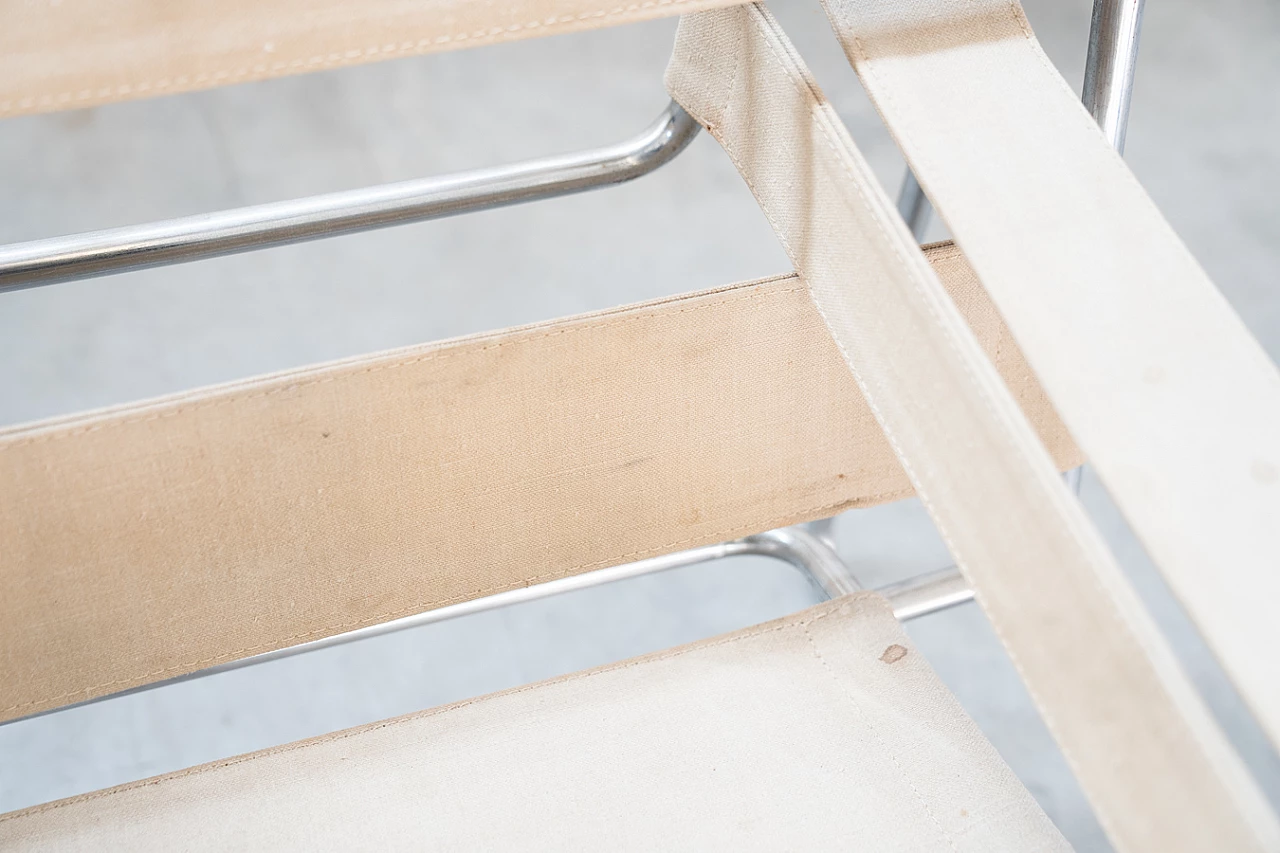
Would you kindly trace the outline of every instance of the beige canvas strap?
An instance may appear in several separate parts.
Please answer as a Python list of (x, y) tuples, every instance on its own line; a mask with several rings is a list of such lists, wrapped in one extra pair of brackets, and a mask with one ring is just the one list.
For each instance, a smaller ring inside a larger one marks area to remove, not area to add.
[(829, 106), (763, 5), (713, 11), (682, 18), (666, 83), (673, 97), (708, 127), (737, 165), (773, 225), (886, 434), (1021, 673), (1112, 838), (1121, 849), (1139, 851), (1265, 850), (1280, 846), (1280, 828), (1076, 501), (1056, 475), (1049, 458)]
[(551, 681), (0, 817), (0, 848), (57, 851), (336, 850), (706, 851), (851, 850), (953, 853), (1067, 853), (1066, 842), (907, 639), (882, 598), (864, 592), (735, 634)]
[(165, 0), (95, 0), (89, 3), (0, 0), (0, 117), (91, 106), (122, 100), (179, 92), (428, 53), (642, 21), (725, 5), (736, 0), (447, 0), (224, 0), (208, 3)]
[(1274, 743), (1280, 744), (1280, 624), (1272, 606), (1280, 597), (1280, 374), (1184, 246), (1041, 51), (1017, 3), (1010, 0), (826, 0), (832, 21), (863, 82), (935, 205), (976, 269), (1055, 403), (1118, 506)]
[[(0, 719), (22, 716), (256, 654), (516, 587), (753, 533), (907, 495), (912, 489), (803, 289), (792, 276), (445, 343), (416, 347), (0, 432)], [(942, 245), (928, 253), (943, 277), (1064, 467), (1080, 460), (958, 252)]]

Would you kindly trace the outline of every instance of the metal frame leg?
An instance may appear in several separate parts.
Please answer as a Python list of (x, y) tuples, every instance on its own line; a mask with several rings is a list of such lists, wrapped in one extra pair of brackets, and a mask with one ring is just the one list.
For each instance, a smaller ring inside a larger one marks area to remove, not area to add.
[[(1114, 149), (1123, 156), (1136, 66), (1141, 24), (1145, 0), (1094, 0), (1082, 93), (1082, 101)], [(1068, 487), (1078, 496), (1081, 488), (1083, 465), (1064, 474)]]

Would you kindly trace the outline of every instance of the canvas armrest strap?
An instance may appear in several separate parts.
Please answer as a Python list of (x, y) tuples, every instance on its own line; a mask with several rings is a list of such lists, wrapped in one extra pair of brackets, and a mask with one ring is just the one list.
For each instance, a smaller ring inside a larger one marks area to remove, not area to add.
[(859, 76), (940, 214), (971, 261), (1053, 401), (1117, 505), (1274, 744), (1280, 745), (1280, 623), (1273, 606), (1280, 597), (1280, 373), (1200, 267), (1043, 53), (1016, 2), (1009, 0), (824, 0), (831, 20)]

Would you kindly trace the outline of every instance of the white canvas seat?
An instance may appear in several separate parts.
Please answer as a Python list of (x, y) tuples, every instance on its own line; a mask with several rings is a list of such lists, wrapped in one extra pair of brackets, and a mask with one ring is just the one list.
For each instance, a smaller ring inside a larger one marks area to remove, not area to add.
[(0, 848), (79, 850), (480, 850), (697, 850), (1054, 851), (1070, 849), (1050, 821), (907, 639), (885, 600), (861, 592), (777, 621), (667, 652), (0, 817)]

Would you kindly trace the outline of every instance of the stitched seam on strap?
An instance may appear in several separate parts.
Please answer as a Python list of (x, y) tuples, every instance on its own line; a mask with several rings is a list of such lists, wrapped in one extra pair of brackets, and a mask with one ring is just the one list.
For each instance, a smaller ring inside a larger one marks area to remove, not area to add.
[(28, 438), (0, 444), (0, 452), (128, 425), (173, 417), (188, 413), (277, 394), (396, 368), (460, 356), (473, 356), (480, 353), (528, 343), (554, 337), (611, 327), (622, 323), (674, 316), (708, 310), (751, 299), (771, 299), (790, 293), (807, 292), (807, 286), (762, 291), (758, 286), (749, 291), (737, 293), (714, 302), (708, 302), (676, 310), (657, 310), (641, 314), (614, 316), (602, 322), (569, 325), (532, 336), (500, 341), (478, 347), (464, 346), (438, 350), (410, 358), (285, 384), (266, 390), (243, 394), (235, 394), (136, 417), (106, 420), (66, 430), (56, 430)]
[[(873, 219), (882, 232), (887, 234), (884, 225), (870, 208), (859, 182), (830, 137), (830, 129), (818, 120), (820, 111), (814, 108), (819, 104), (816, 93), (803, 81), (798, 79), (788, 63), (780, 57), (772, 42), (772, 34), (764, 22), (769, 20), (768, 14), (760, 4), (753, 4), (744, 11), (749, 17), (776, 63), (807, 105), (807, 111), (815, 123), (828, 147), (835, 153), (837, 160), (845, 170), (863, 203), (870, 210)], [(913, 469), (903, 452), (895, 432), (886, 426), (877, 403), (868, 395), (864, 394), (867, 404), (874, 414), (903, 469), (914, 483)], [(726, 144), (722, 135), (709, 128), (720, 143), (758, 200), (760, 196), (735, 147)], [(795, 257), (785, 232), (767, 206), (762, 203), (761, 208), (774, 230), (776, 235), (791, 256)], [(841, 341), (831, 336), (860, 387), (866, 387), (865, 379)], [(958, 552), (954, 542), (940, 524), (939, 533), (954, 556)], [(826, 313), (813, 295), (810, 285), (810, 299), (830, 330), (831, 325)], [(906, 262), (897, 243), (888, 233), (888, 241), (900, 260)], [(948, 334), (948, 340), (954, 351), (956, 344)], [(920, 495), (922, 502), (927, 508), (931, 505)], [(797, 270), (802, 279), (807, 283), (803, 271)], [(910, 278), (915, 284), (915, 276)]]
[[(1055, 715), (1050, 712), (1039, 691), (1026, 677), (1026, 670), (1020, 657), (1008, 641), (1002, 621), (984, 606), (994, 631), (1010, 657), (1073, 773), (1080, 777), (1081, 766), (1074, 752), (1059, 735), (1061, 727)], [(1076, 94), (1067, 89), (1060, 75), (1040, 48), (1016, 1), (1010, 0), (1008, 7), (1009, 13), (1021, 32), (1026, 47), (1051, 79), (1074, 98)], [(1136, 636), (1122, 614), (1118, 603), (1090, 565), (1086, 579), (1105, 606), (1104, 611), (1122, 632), (1131, 637)], [(855, 63), (857, 72), (873, 81), (879, 79), (873, 67), (875, 63), (852, 28), (844, 26), (837, 35), (847, 34), (861, 61)], [(1079, 532), (1077, 526), (1071, 523), (1061, 500), (1050, 500), (1051, 506), (1074, 539)], [(1099, 822), (1108, 836), (1114, 838), (1123, 837), (1105, 809), (1096, 810)], [(1208, 767), (1216, 768), (1216, 764), (1199, 739), (1194, 739), (1193, 747)], [(1098, 130), (1090, 117), (1082, 111), (1075, 111), (1077, 122), (1093, 133)], [(1154, 685), (1173, 703), (1173, 698), (1152, 666)], [(1122, 180), (1146, 194), (1128, 169), (1121, 169)], [(942, 525), (937, 525), (940, 536), (954, 555), (953, 541)], [(883, 87), (876, 87), (885, 103), (894, 103), (895, 97)], [(923, 164), (930, 163), (929, 158), (917, 152), (915, 159)], [(983, 596), (979, 587), (974, 584), (975, 596), (981, 605)], [(899, 120), (902, 127), (915, 126), (908, 120)], [(921, 495), (922, 502), (927, 508), (931, 503)], [(964, 569), (963, 561), (957, 556), (957, 563)]]
[(594, 568), (618, 565), (635, 559), (663, 553), (695, 541), (719, 541), (742, 532), (773, 529), (797, 517), (821, 513), (831, 513), (869, 501), (879, 502), (909, 496), (911, 489), (881, 493), (814, 506), (761, 522), (741, 525), (711, 533), (669, 542), (665, 544), (493, 586), (356, 621), (335, 624), (289, 636), (266, 643), (225, 652), (213, 657), (191, 661), (124, 679), (117, 679), (55, 696), (42, 698), (0, 708), (0, 713), (7, 713), (76, 697), (93, 698), (101, 689), (122, 686), (138, 686), (165, 675), (180, 674), (261, 652), (272, 651), (313, 638), (319, 638), (416, 614), (495, 593), (524, 587), (581, 573)]
[[(870, 395), (865, 395), (868, 405), (876, 415), (888, 440), (898, 457), (900, 463), (909, 476), (913, 473), (912, 464), (901, 454), (901, 448), (893, 431), (887, 427), (880, 417), (880, 409)], [(1094, 586), (1102, 595), (1102, 599), (1109, 604), (1108, 611), (1116, 622), (1127, 632), (1128, 627), (1121, 617), (1118, 607), (1110, 595), (1106, 593), (1099, 580), (1093, 572), (1088, 572)], [(1025, 670), (1019, 657), (1007, 641), (1000, 620), (992, 617), (991, 622), (1002, 644), (1006, 649), (1017, 670), (1025, 676)], [(959, 565), (964, 568), (965, 562), (956, 546), (955, 542), (944, 525), (937, 524), (939, 534), (951, 552), (956, 558)], [(1038, 692), (1028, 683), (1028, 690), (1037, 700), (1037, 705), (1041, 710), (1048, 728), (1054, 732), (1060, 731), (1059, 725), (1053, 715), (1045, 711), (1045, 704), (1038, 700)], [(851, 371), (858, 377), (860, 386), (866, 387), (861, 375), (838, 339), (836, 342), (850, 367)], [(807, 92), (801, 88), (800, 83), (784, 64), (783, 69), (793, 84), (803, 97)], [(1079, 768), (1071, 751), (1064, 747), (1062, 752), (1075, 773)], [(829, 147), (834, 147), (828, 130), (822, 122), (815, 121)], [(979, 394), (990, 413), (997, 414), (992, 402), (984, 392)], [(945, 337), (953, 352), (958, 352), (957, 345), (953, 335), (948, 332)], [(775, 60), (779, 59), (777, 53), (773, 48), (766, 32), (761, 29), (766, 45), (768, 44)], [(816, 119), (813, 96), (809, 94), (808, 98), (810, 115)], [(966, 372), (972, 379), (974, 375), (965, 359), (958, 359)], [(1052, 503), (1059, 517), (1065, 520), (1065, 515), (1056, 501)], [(922, 493), (919, 497), (926, 508), (932, 508), (932, 503)], [(926, 303), (934, 317), (939, 317), (931, 301), (926, 299)], [(836, 150), (837, 159), (848, 173), (850, 169)], [(852, 182), (862, 197), (865, 205), (866, 200), (862, 193), (859, 183), (855, 178)], [(815, 306), (826, 322), (827, 315), (815, 299)], [(890, 239), (890, 243), (901, 260), (902, 257), (894, 240)], [(884, 227), (872, 210), (873, 218), (883, 232)], [(868, 69), (859, 70), (874, 78), (874, 74)], [(975, 593), (981, 603), (982, 597), (975, 584)], [(918, 290), (919, 285), (913, 275), (911, 280)], [(1109, 833), (1113, 828), (1104, 823), (1104, 827)], [(1015, 448), (1022, 450), (1021, 443), (1015, 443)], [(999, 421), (1003, 423), (1006, 419), (997, 415)], [(1067, 529), (1074, 529), (1074, 525), (1067, 525)], [(1100, 816), (1100, 822), (1105, 821)], [(803, 271), (799, 272), (803, 278)], [(1027, 458), (1023, 452), (1022, 457)], [(912, 476), (913, 483), (916, 478)], [(862, 51), (865, 58), (865, 50)], [(757, 20), (754, 15), (753, 21)], [(980, 391), (982, 386), (978, 386)], [(936, 517), (935, 513), (930, 513)]]
[[(887, 229), (862, 189), (861, 182), (844, 158), (823, 113), (818, 107), (820, 102), (817, 94), (807, 80), (793, 71), (793, 63), (779, 54), (772, 28), (765, 24), (772, 19), (758, 2), (745, 11), (773, 57), (776, 66), (781, 70), (805, 103), (810, 117), (858, 194), (860, 200), (902, 265), (909, 269), (912, 265), (903, 253), (898, 242)], [(910, 477), (914, 467), (906, 460), (895, 432), (885, 424), (880, 407), (869, 395), (863, 395), (876, 418), (901, 465)], [(842, 342), (832, 333), (832, 338), (860, 387), (866, 387), (866, 380)], [(755, 195), (755, 185), (737, 154), (716, 135)], [(779, 240), (794, 258), (794, 253), (784, 231), (770, 211), (765, 212)], [(818, 300), (813, 298), (813, 287), (810, 283), (809, 287), (811, 300), (830, 332), (832, 324), (828, 315)], [(947, 333), (947, 342), (955, 353), (959, 354), (958, 344), (943, 323), (938, 323)], [(926, 306), (936, 320), (940, 318), (931, 300), (925, 299)], [(921, 289), (916, 276), (908, 273), (909, 283), (920, 293)], [(973, 379), (973, 374), (965, 360), (957, 358), (965, 372)], [(991, 410), (991, 402), (982, 395), (985, 404)], [(804, 279), (803, 271), (797, 271)]]
[[(991, 609), (982, 606), (992, 627), (1027, 689), (1072, 771), (1078, 775), (1081, 767), (1072, 750), (1060, 736), (1061, 726), (1055, 714), (1050, 711), (1039, 690), (1026, 676), (1027, 670), (1015, 647), (1009, 643), (1003, 622)], [(873, 68), (874, 63), (858, 35), (852, 28), (840, 28), (847, 35), (862, 62), (855, 64), (857, 72), (873, 80), (879, 79)], [(951, 553), (956, 554), (955, 543), (949, 531), (942, 525), (936, 525), (940, 537)], [(1111, 825), (1105, 816), (1099, 813), (1098, 818), (1109, 837), (1119, 837), (1114, 834), (1115, 826)], [(1124, 625), (1117, 607), (1109, 594), (1104, 594), (1102, 598), (1113, 606), (1109, 609), (1116, 620)], [(983, 597), (980, 585), (972, 583), (976, 600), (983, 606)], [(891, 104), (894, 97), (878, 87), (881, 97)], [(921, 503), (928, 509), (932, 507), (932, 502), (920, 495)], [(957, 557), (957, 563), (964, 571), (964, 561)], [(1100, 580), (1093, 578), (1095, 587), (1101, 589)], [(1024, 25), (1023, 30), (1024, 38), (1029, 38)]]
[(136, 94), (161, 93), (169, 89), (183, 90), (208, 83), (231, 83), (279, 71), (316, 71), (360, 63), (376, 56), (390, 57), (414, 55), (429, 52), (434, 48), (466, 42), (482, 45), (519, 39), (530, 31), (567, 24), (571, 25), (593, 20), (633, 17), (646, 10), (668, 6), (674, 9), (691, 4), (699, 4), (702, 0), (648, 0), (644, 2), (594, 10), (577, 14), (470, 32), (458, 32), (412, 42), (349, 49), (269, 64), (261, 63), (236, 68), (93, 89), (63, 92), (38, 98), (26, 97), (0, 102), (0, 115), (36, 108)]
[[(881, 410), (875, 400), (869, 395), (864, 394), (867, 404), (876, 416), (888, 441), (895, 452), (899, 462), (914, 484), (916, 478), (913, 474), (913, 465), (902, 452), (902, 448), (894, 431), (887, 426), (881, 416)], [(999, 620), (992, 617), (991, 622), (996, 633), (1019, 673), (1025, 675), (1025, 671), (1018, 656), (1007, 641)], [(944, 524), (936, 524), (939, 534), (950, 552), (956, 557), (958, 565), (963, 569), (965, 561), (960, 555), (960, 551)], [(851, 371), (858, 380), (860, 387), (866, 387), (865, 381), (861, 373), (841, 342), (837, 338), (835, 341)], [(785, 66), (782, 66), (793, 84), (802, 96), (807, 96), (811, 116), (817, 117), (814, 113), (815, 99), (807, 87), (802, 87)], [(1046, 725), (1052, 731), (1059, 731), (1053, 716), (1044, 710), (1044, 703), (1038, 701), (1037, 705), (1045, 719)], [(822, 124), (817, 123), (826, 143), (835, 150), (827, 130)], [(1113, 604), (1112, 612), (1117, 621), (1121, 621), (1118, 609), (1109, 595), (1104, 594), (1103, 599)], [(926, 509), (932, 510), (933, 503), (917, 490), (917, 495)], [(1069, 750), (1063, 748), (1064, 756), (1072, 766), (1073, 772), (1078, 770)], [(815, 307), (830, 328), (829, 320), (826, 313), (818, 302), (814, 300)], [(954, 352), (958, 352), (957, 345), (952, 335), (948, 333), (946, 337), (948, 343)], [(837, 159), (849, 174), (853, 177), (848, 165), (840, 156), (839, 151), (835, 151)], [(855, 177), (852, 182), (866, 205), (866, 199)], [(962, 358), (958, 359), (969, 376), (974, 376), (966, 361)], [(979, 394), (989, 411), (992, 411), (992, 404), (985, 394)], [(902, 259), (899, 248), (890, 235), (890, 243), (898, 257)], [(982, 597), (977, 585), (974, 585), (975, 598), (982, 604)], [(1090, 573), (1096, 588), (1102, 589), (1100, 581)], [(872, 210), (874, 220), (884, 233), (884, 228)], [(938, 316), (932, 305), (930, 300), (926, 300), (934, 317)], [(1034, 698), (1037, 694), (1028, 682), (1028, 689)], [(918, 285), (914, 276), (911, 276), (912, 283)], [(778, 54), (770, 47), (776, 60)], [(779, 230), (779, 238), (786, 242)], [(936, 518), (936, 513), (931, 510), (930, 514)], [(741, 165), (734, 157), (735, 163), (739, 165), (741, 171)], [(770, 223), (775, 222), (770, 215)], [(766, 45), (769, 42), (766, 34)], [(802, 277), (804, 272), (799, 272)]]
[[(522, 694), (540, 688), (543, 683), (539, 682), (413, 714), (306, 741), (286, 745), (170, 774), (27, 809), (0, 816), (0, 823), (22, 817), (26, 817), (135, 790), (291, 752), (345, 740), (383, 729), (419, 721), (506, 696)], [(833, 615), (843, 615), (849, 612), (855, 602), (877, 602), (882, 610), (889, 607), (888, 602), (872, 591), (861, 591), (843, 597), (812, 616), (793, 620), (785, 619), (777, 624), (754, 627), (717, 640), (706, 641), (659, 653), (561, 677), (555, 683), (579, 681), (641, 665), (675, 659), (690, 653), (732, 644), (764, 635), (798, 629), (805, 630), (807, 626)]]
[[(821, 110), (815, 109), (819, 104), (818, 97), (806, 81), (799, 79), (790, 66), (779, 54), (773, 44), (772, 33), (763, 22), (770, 20), (759, 4), (755, 4), (747, 12), (773, 57), (775, 62), (807, 105), (809, 114), (826, 143), (849, 178), (865, 208), (871, 213), (873, 221), (887, 240), (900, 262), (909, 268), (908, 259), (902, 254), (901, 247), (884, 225), (864, 193), (860, 182), (832, 138), (832, 130), (827, 125)], [(875, 415), (900, 464), (914, 483), (913, 468), (903, 452), (895, 432), (886, 425), (876, 401), (864, 394), (867, 404)], [(865, 379), (841, 341), (831, 335), (861, 387), (867, 387)], [(947, 333), (945, 337), (953, 352), (959, 356), (958, 342), (942, 322), (939, 326)], [(765, 213), (782, 243), (787, 246), (788, 241), (770, 212)], [(730, 152), (731, 157), (754, 192), (754, 188), (736, 154)], [(830, 329), (831, 325), (826, 313), (815, 298), (814, 305)], [(934, 318), (940, 320), (940, 316), (929, 298), (924, 301)], [(954, 543), (938, 525), (953, 555), (958, 554)], [(974, 376), (965, 358), (957, 358), (971, 380)], [(920, 284), (915, 275), (908, 274), (909, 283), (920, 293)], [(994, 412), (992, 402), (981, 392), (980, 397), (990, 411)], [(928, 504), (921, 495), (922, 503)], [(802, 278), (804, 271), (798, 271)]]

